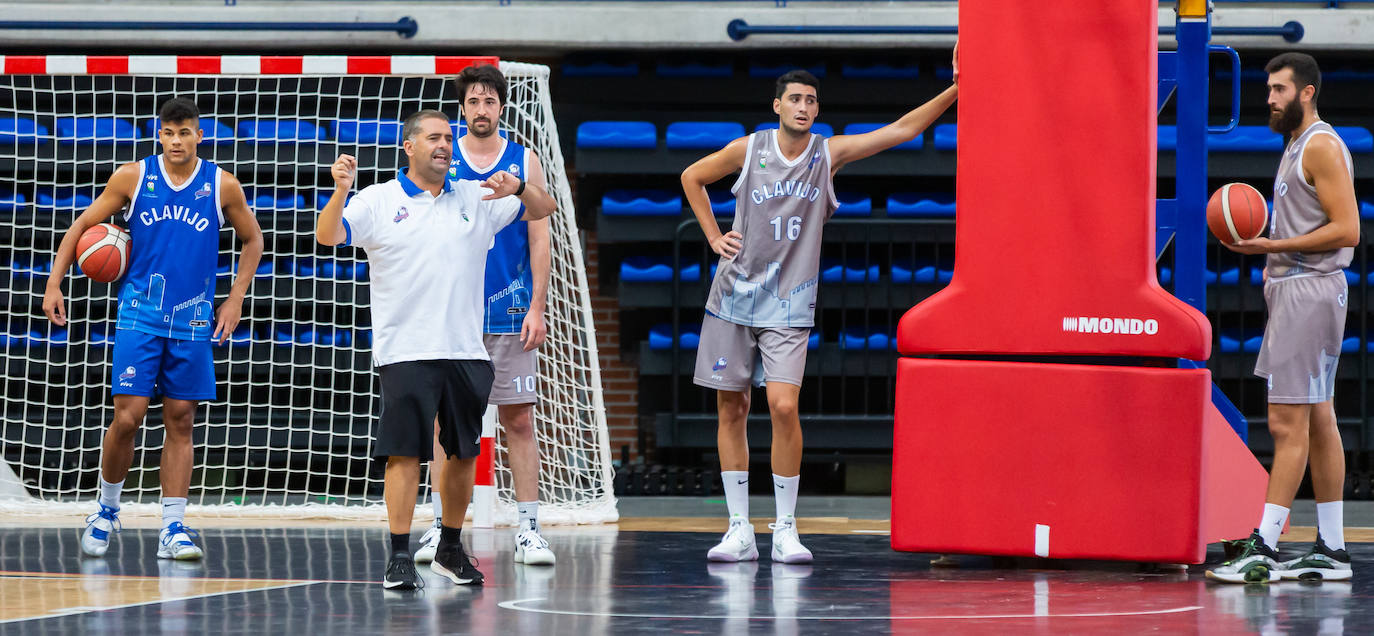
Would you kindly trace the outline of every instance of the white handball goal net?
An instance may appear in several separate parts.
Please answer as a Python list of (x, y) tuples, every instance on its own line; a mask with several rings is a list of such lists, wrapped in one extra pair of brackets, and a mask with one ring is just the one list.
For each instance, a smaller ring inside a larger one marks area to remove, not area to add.
[[(451, 80), (457, 69), (477, 58), (402, 56), (373, 58), (224, 56), (219, 58), (53, 56), (22, 58), (0, 56), (0, 347), (0, 511), (82, 511), (95, 498), (103, 431), (113, 415), (110, 368), (118, 284), (93, 283), (74, 269), (63, 282), (69, 324), (63, 329), (49, 323), (40, 308), (54, 250), (73, 218), (88, 206), (117, 166), (160, 151), (155, 136), (157, 107), (172, 96), (190, 97), (200, 108), (205, 139), (197, 151), (240, 179), (264, 233), (266, 248), (232, 342), (215, 348), (218, 398), (201, 404), (196, 416), (191, 501), (201, 514), (381, 518), (381, 466), (369, 456), (379, 408), (379, 386), (372, 366), (367, 263), (362, 250), (319, 247), (314, 240), (315, 218), (333, 189), (329, 166), (340, 152), (359, 157), (357, 189), (393, 178), (405, 159), (400, 146), (400, 119), (420, 109), (441, 109), (459, 126), (459, 99)], [(500, 62), (510, 87), (502, 134), (530, 148), (542, 163), (559, 208), (551, 223), (552, 273), (548, 294), (548, 339), (540, 350), (535, 424), (541, 459), (540, 498), (543, 523), (604, 523), (617, 519), (597, 351), (583, 256), (551, 102), (547, 66)], [(126, 508), (157, 502), (163, 430), (156, 400), (136, 438), (133, 465), (122, 490)], [(496, 439), (497, 524), (513, 523), (516, 518), (511, 476), (499, 427)], [(237, 264), (239, 243), (227, 226), (222, 234), (216, 305), (224, 300)], [(428, 502), (427, 474), (420, 502)]]

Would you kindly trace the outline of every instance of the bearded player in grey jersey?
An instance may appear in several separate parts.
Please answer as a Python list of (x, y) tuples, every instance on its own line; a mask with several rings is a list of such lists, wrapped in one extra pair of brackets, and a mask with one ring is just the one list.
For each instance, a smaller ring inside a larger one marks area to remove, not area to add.
[[(1251, 537), (1234, 543), (1236, 557), (1206, 573), (1209, 578), (1232, 583), (1261, 583), (1283, 579), (1346, 580), (1351, 577), (1350, 559), (1344, 545), (1343, 520), (1344, 453), (1333, 406), (1337, 362), (1343, 339), (1348, 291), (1343, 269), (1350, 264), (1360, 235), (1350, 152), (1331, 126), (1318, 117), (1316, 105), (1322, 79), (1316, 61), (1306, 54), (1284, 53), (1267, 64), (1271, 128), (1288, 138), (1275, 181), (1269, 237), (1241, 241), (1226, 247), (1241, 254), (1266, 254), (1264, 295), (1269, 314), (1255, 373), (1268, 381), (1268, 423), (1275, 449), (1262, 520)], [(1318, 538), (1306, 555), (1280, 563), (1276, 544), (1309, 461), (1317, 504)]]
[[(779, 127), (739, 138), (687, 168), (681, 178), (686, 196), (713, 250), (721, 257), (707, 302), (693, 382), (716, 390), (719, 417), (718, 446), (730, 525), (720, 544), (708, 551), (708, 560), (733, 562), (758, 559), (753, 527), (748, 520), (748, 448), (746, 426), (750, 403), (750, 384), (765, 384), (773, 431), (771, 459), (777, 515), (773, 528), (772, 560), (785, 563), (809, 563), (813, 555), (799, 540), (794, 516), (803, 442), (797, 407), (810, 330), (813, 324), (823, 226), (838, 206), (831, 179), (841, 167), (915, 138), (953, 104), (957, 97), (957, 46), (954, 55), (956, 84), (888, 126), (868, 133), (824, 138), (811, 132), (819, 110), (817, 78), (805, 71), (793, 70), (778, 78), (773, 109), (779, 116)], [(732, 189), (738, 201), (732, 229), (723, 234), (712, 213), (705, 186), (736, 172), (740, 174)]]

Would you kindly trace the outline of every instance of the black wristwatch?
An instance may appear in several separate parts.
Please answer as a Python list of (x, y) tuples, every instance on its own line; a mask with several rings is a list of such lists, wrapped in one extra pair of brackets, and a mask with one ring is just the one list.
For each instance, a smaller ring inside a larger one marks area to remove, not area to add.
[(514, 192), (514, 196), (518, 196), (522, 195), (526, 188), (526, 182), (524, 179), (520, 179), (520, 184), (516, 191)]

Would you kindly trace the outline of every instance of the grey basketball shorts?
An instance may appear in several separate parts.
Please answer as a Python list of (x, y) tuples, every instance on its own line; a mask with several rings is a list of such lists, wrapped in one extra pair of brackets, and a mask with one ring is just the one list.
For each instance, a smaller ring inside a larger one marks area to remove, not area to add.
[(488, 403), (495, 405), (532, 404), (537, 402), (537, 381), (536, 376), (537, 350), (524, 351), (519, 334), (483, 334), (484, 344), (494, 366), (495, 376)]
[(701, 386), (730, 391), (748, 391), (750, 384), (761, 386), (766, 382), (781, 382), (801, 386), (804, 372), (810, 328), (784, 327), (759, 328), (741, 325), (720, 319), (708, 314), (703, 320), (693, 382)]
[(1341, 349), (1347, 313), (1348, 289), (1344, 273), (1339, 272), (1329, 275), (1300, 277), (1267, 281), (1263, 289), (1269, 315), (1254, 374), (1268, 380), (1268, 402), (1283, 404), (1315, 404), (1333, 399), (1338, 360)]

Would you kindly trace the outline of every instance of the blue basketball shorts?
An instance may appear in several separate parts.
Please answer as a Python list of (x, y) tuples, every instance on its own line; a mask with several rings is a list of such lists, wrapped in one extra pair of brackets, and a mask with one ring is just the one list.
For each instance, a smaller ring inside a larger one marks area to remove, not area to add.
[(182, 400), (213, 400), (216, 396), (216, 382), (211, 341), (195, 341), (175, 339), (143, 333), (135, 330), (118, 329), (113, 349), (112, 378), (112, 395), (134, 395), (152, 398), (156, 395)]

